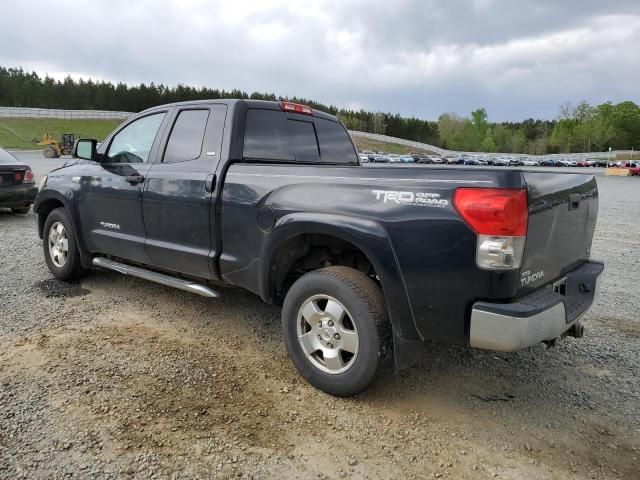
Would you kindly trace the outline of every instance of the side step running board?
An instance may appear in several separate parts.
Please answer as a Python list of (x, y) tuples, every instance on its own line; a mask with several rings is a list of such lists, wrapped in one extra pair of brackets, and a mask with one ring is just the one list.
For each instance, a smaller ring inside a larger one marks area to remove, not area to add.
[(194, 293), (207, 297), (219, 297), (220, 295), (215, 291), (208, 287), (189, 280), (181, 279), (167, 275), (113, 261), (103, 257), (97, 257), (92, 260), (93, 265), (113, 270), (126, 275), (130, 275), (164, 285)]

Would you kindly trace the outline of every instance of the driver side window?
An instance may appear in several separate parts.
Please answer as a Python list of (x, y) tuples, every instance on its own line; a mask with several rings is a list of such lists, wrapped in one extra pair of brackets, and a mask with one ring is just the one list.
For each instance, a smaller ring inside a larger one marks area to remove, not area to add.
[(146, 116), (135, 121), (127, 126), (115, 135), (111, 143), (107, 156), (106, 163), (145, 163), (148, 161), (150, 152), (159, 128), (166, 114), (167, 113), (163, 112)]

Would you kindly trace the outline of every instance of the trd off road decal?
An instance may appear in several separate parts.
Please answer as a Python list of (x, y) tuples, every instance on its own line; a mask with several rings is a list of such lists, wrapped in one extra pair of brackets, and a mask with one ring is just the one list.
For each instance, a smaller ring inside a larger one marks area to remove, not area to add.
[(384, 203), (395, 203), (399, 205), (411, 205), (418, 206), (442, 208), (449, 205), (449, 201), (445, 199), (442, 199), (440, 194), (436, 193), (417, 192), (405, 191), (372, 190), (372, 191), (378, 201), (382, 201)]

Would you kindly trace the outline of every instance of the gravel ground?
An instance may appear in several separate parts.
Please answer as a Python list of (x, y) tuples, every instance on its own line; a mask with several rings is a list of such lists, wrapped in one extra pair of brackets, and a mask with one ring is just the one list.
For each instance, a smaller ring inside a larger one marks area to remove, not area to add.
[[(238, 289), (225, 289), (222, 299), (211, 300), (106, 271), (96, 271), (74, 285), (54, 281), (46, 268), (32, 213), (23, 217), (0, 211), (0, 237), (3, 246), (0, 274), (0, 478), (379, 478), (640, 479), (640, 382), (636, 373), (640, 357), (638, 306), (640, 302), (640, 260), (637, 247), (640, 236), (640, 179), (598, 176), (602, 206), (592, 255), (606, 260), (605, 284), (593, 310), (585, 318), (587, 333), (583, 340), (565, 339), (552, 349), (538, 346), (513, 354), (499, 354), (466, 348), (429, 344), (418, 367), (397, 374), (388, 366), (372, 389), (353, 399), (336, 399), (317, 391), (301, 380), (286, 356), (279, 329), (279, 310)], [(39, 176), (50, 165), (23, 153)]]

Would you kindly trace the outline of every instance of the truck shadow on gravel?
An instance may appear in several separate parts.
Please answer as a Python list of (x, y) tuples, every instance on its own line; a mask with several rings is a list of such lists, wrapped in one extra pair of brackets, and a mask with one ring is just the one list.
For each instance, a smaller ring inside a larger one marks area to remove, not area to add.
[(82, 287), (80, 281), (72, 282), (62, 282), (54, 278), (50, 278), (36, 283), (32, 287), (42, 292), (46, 298), (66, 298), (84, 295), (90, 293), (90, 291)]

